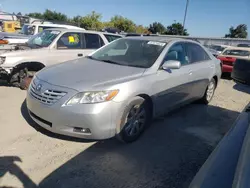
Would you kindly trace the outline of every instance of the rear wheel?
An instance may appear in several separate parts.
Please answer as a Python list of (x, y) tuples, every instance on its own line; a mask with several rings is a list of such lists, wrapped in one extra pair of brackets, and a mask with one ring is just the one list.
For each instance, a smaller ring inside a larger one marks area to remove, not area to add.
[(201, 98), (202, 103), (208, 104), (212, 99), (213, 98), (216, 87), (216, 82), (214, 78), (212, 78), (209, 83), (207, 87), (206, 91), (202, 99)]
[(120, 141), (127, 143), (132, 142), (138, 139), (149, 124), (151, 119), (151, 116), (149, 106), (147, 102), (144, 98), (140, 97), (136, 97), (127, 107), (124, 112), (123, 115), (120, 127), (121, 127), (121, 130), (117, 137)]

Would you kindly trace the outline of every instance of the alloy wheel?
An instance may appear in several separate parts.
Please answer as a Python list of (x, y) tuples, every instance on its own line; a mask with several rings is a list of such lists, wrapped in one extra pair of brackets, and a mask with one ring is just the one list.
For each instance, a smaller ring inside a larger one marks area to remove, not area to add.
[(124, 128), (125, 132), (128, 135), (126, 136), (132, 137), (138, 135), (143, 129), (145, 125), (146, 119), (146, 113), (145, 108), (141, 105), (136, 105), (132, 107), (127, 116), (126, 121)]
[(211, 81), (208, 86), (206, 94), (206, 98), (208, 102), (209, 101), (212, 99), (214, 93), (215, 87), (215, 83)]

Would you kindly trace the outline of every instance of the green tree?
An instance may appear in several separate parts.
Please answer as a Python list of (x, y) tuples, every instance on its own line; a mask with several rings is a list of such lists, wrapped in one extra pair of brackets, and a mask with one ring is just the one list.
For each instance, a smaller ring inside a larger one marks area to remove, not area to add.
[(30, 13), (26, 15), (33, 18), (41, 19), (44, 19), (44, 17), (42, 13), (38, 13), (34, 12), (35, 13)]
[(159, 33), (159, 34), (163, 34), (166, 30), (165, 26), (159, 22), (155, 22), (151, 24), (150, 25), (148, 31), (154, 34)]
[(97, 30), (98, 30), (102, 29), (103, 25), (101, 21), (102, 16), (100, 15), (102, 14), (97, 13), (94, 11), (92, 11), (91, 14), (89, 14), (83, 17), (81, 17), (80, 22), (80, 27), (82, 27), (86, 29)]
[(49, 20), (64, 21), (68, 21), (68, 19), (66, 15), (62, 13), (54, 11), (52, 11), (48, 9), (46, 9), (46, 10), (43, 14), (45, 20)]
[(110, 22), (102, 22), (103, 29), (104, 28), (113, 28), (114, 26), (114, 24)]
[(75, 25), (77, 25), (79, 28), (81, 25), (81, 21), (82, 17), (79, 15), (76, 16), (69, 20), (69, 21)]
[(229, 29), (229, 34), (226, 34), (225, 37), (228, 38), (247, 38), (248, 34), (247, 29), (247, 25), (245, 24), (241, 24), (236, 27), (237, 28), (231, 27)]
[(165, 33), (167, 35), (182, 35), (187, 36), (189, 35), (186, 28), (183, 32), (183, 25), (180, 23), (173, 23), (173, 24), (168, 26)]
[(140, 34), (144, 34), (148, 33), (148, 28), (147, 28), (142, 25), (136, 25), (135, 30), (135, 32)]
[(50, 21), (68, 21), (68, 19), (66, 15), (62, 13), (54, 11), (52, 11), (48, 9), (46, 9), (44, 13), (29, 13), (28, 16), (33, 17), (38, 19), (42, 19)]
[(111, 25), (112, 23), (114, 27), (122, 31), (127, 32), (135, 32), (135, 27), (136, 27), (135, 23), (131, 20), (127, 18), (121, 16), (115, 15), (117, 16), (112, 17), (110, 21)]

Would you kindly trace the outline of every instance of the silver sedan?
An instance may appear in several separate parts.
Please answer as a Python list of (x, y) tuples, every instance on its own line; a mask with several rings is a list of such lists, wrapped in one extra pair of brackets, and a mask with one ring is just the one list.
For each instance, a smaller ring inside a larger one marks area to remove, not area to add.
[(216, 87), (221, 75), (220, 61), (214, 57), (211, 53), (198, 43), (194, 41), (179, 39), (160, 37), (127, 37), (115, 41), (99, 49), (86, 57), (46, 68), (37, 73), (32, 82), (28, 90), (27, 97), (27, 105), (30, 115), (39, 125), (52, 132), (70, 136), (96, 140), (105, 139), (116, 136), (121, 140), (125, 142), (131, 142), (136, 140), (140, 136), (150, 123), (153, 118), (160, 116), (174, 109), (194, 101), (199, 100), (206, 104), (211, 101)]

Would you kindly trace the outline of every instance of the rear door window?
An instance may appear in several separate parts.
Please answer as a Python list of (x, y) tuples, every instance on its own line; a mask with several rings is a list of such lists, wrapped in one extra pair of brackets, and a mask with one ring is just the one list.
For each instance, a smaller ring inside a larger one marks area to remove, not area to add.
[(186, 43), (186, 49), (189, 63), (195, 63), (204, 61), (211, 60), (209, 56), (203, 48), (197, 44), (193, 43)]
[(85, 40), (85, 48), (88, 49), (97, 49), (104, 45), (104, 43), (100, 36), (97, 34), (86, 33), (84, 34)]
[(57, 42), (57, 48), (60, 49), (81, 49), (82, 47), (82, 38), (81, 33), (70, 32), (66, 32), (68, 33), (63, 34), (59, 40)]

